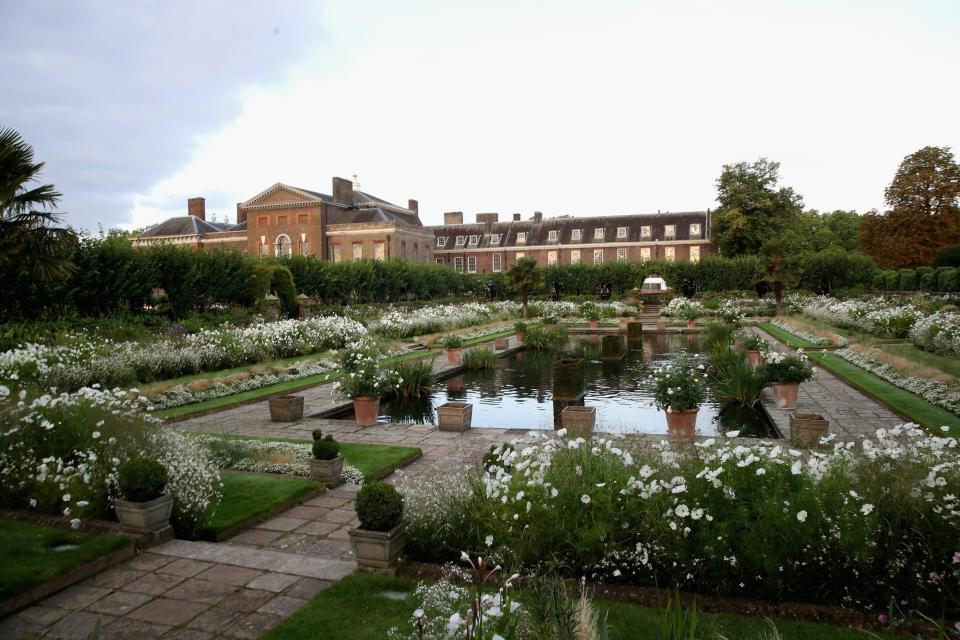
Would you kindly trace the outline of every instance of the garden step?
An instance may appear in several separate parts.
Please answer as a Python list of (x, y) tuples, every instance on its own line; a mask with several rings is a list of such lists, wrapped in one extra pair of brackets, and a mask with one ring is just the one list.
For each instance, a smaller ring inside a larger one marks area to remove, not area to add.
[(317, 555), (302, 555), (265, 549), (253, 546), (180, 540), (174, 540), (150, 549), (152, 553), (175, 557), (236, 566), (318, 579), (336, 581), (353, 572), (356, 567), (355, 562)]

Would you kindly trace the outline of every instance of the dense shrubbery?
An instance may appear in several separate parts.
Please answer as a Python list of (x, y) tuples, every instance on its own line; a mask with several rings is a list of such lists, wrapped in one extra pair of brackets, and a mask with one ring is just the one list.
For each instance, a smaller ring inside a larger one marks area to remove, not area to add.
[(877, 272), (872, 279), (873, 288), (886, 291), (913, 291), (936, 292), (960, 292), (960, 268), (944, 266), (935, 268), (929, 267), (920, 267), (916, 269), (886, 270)]
[(409, 527), (408, 551), (415, 559), (451, 560), (463, 550), (513, 549), (525, 565), (552, 559), (587, 577), (647, 585), (672, 585), (705, 593), (819, 602), (885, 610), (893, 600), (902, 610), (919, 609), (935, 615), (957, 615), (958, 565), (960, 457), (955, 439), (934, 437), (912, 425), (879, 432), (861, 447), (839, 443), (806, 454), (769, 442), (743, 446), (734, 441), (706, 442), (684, 451), (632, 441), (562, 440), (549, 435), (495, 450), (484, 469), (460, 483), (419, 479), (405, 486)]

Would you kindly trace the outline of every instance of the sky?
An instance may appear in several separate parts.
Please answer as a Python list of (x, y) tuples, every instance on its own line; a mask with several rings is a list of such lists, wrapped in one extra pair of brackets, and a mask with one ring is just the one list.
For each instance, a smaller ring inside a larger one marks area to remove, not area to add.
[(400, 205), (417, 198), (424, 224), (441, 223), (443, 211), (489, 212), (579, 216), (697, 210), (715, 206), (715, 182), (725, 164), (765, 157), (781, 163), (781, 183), (802, 193), (807, 208), (865, 211), (883, 207), (883, 192), (904, 156), (926, 145), (951, 146), (960, 155), (960, 1), (658, 0), (570, 2), (345, 1), (147, 0), (113, 1), (13, 0), (0, 3), (0, 126), (17, 129), (46, 164), (42, 178), (61, 190), (64, 221), (78, 229), (143, 228), (186, 212), (187, 197), (206, 197), (208, 217), (234, 221), (236, 205), (278, 182), (330, 193), (332, 176), (357, 177), (363, 190)]

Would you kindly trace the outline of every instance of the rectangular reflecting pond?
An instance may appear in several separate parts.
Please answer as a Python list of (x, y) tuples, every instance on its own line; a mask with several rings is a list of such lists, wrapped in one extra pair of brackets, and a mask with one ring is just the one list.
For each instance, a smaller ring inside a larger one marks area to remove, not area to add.
[[(608, 337), (607, 354), (601, 354), (602, 335), (573, 335), (562, 349), (554, 351), (520, 351), (499, 359), (493, 369), (468, 371), (438, 383), (430, 397), (421, 399), (398, 399), (381, 402), (381, 420), (404, 423), (436, 424), (436, 407), (450, 401), (468, 402), (473, 404), (472, 427), (479, 428), (555, 429), (559, 427), (559, 412), (565, 404), (553, 398), (553, 364), (562, 357), (571, 356), (584, 358), (585, 394), (581, 401), (566, 402), (596, 407), (596, 430), (615, 433), (667, 434), (665, 414), (652, 405), (653, 384), (651, 376), (655, 369), (669, 362), (672, 356), (681, 352), (699, 353), (700, 339), (696, 334), (661, 333), (645, 333), (641, 340), (631, 341), (620, 335), (622, 357), (608, 348), (614, 344)], [(721, 407), (708, 396), (697, 417), (696, 432), (697, 436), (712, 436), (730, 430), (739, 430), (743, 436), (773, 437), (774, 432), (761, 411), (734, 406)]]

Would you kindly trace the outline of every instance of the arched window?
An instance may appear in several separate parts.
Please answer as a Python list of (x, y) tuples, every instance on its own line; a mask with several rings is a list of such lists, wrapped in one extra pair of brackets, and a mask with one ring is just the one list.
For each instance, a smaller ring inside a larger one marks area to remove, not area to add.
[(292, 251), (292, 244), (290, 239), (286, 234), (282, 234), (277, 237), (275, 244), (275, 256), (290, 256)]

